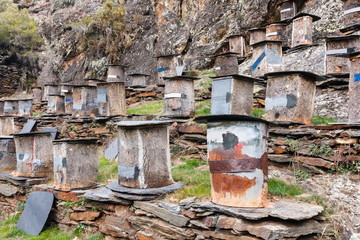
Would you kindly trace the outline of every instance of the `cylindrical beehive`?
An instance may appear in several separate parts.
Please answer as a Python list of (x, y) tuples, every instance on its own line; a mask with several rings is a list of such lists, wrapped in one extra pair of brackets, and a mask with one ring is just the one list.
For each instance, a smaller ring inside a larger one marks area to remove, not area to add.
[(18, 115), (21, 116), (31, 116), (33, 101), (32, 99), (21, 99), (17, 100), (19, 101), (19, 111)]
[(5, 100), (4, 101), (4, 115), (14, 115), (14, 116), (18, 115), (19, 111), (19, 101), (16, 99), (7, 99)]
[(87, 83), (86, 84), (93, 86), (97, 86), (98, 83), (102, 83), (107, 81), (99, 79), (93, 78), (88, 78), (83, 80)]
[(111, 65), (107, 65), (108, 69), (107, 74), (107, 82), (112, 82), (125, 81), (125, 66), (121, 65), (113, 64), (109, 64)]
[(198, 80), (196, 78), (185, 76), (178, 76), (176, 77), (164, 78), (165, 82), (165, 92), (164, 96), (165, 100), (165, 108), (164, 115), (174, 117), (190, 117), (194, 115), (195, 109), (195, 101), (194, 80)]
[(69, 84), (65, 83), (64, 84), (60, 84), (60, 90), (61, 88), (60, 92), (61, 91), (60, 95), (65, 96), (66, 93), (71, 92), (72, 92), (72, 89), (74, 85), (73, 84)]
[(98, 113), (97, 89), (97, 87), (95, 86), (83, 85), (74, 85), (73, 88), (73, 116), (96, 116)]
[(232, 35), (228, 37), (229, 47), (229, 52), (233, 52), (238, 54), (239, 57), (245, 57), (246, 55), (246, 47), (245, 36), (243, 35)]
[(344, 22), (345, 26), (348, 27), (358, 24), (360, 24), (360, 0), (344, 0), (343, 6)]
[(128, 75), (129, 81), (129, 86), (133, 88), (143, 88), (148, 86), (149, 84), (149, 79), (150, 75), (137, 73), (133, 73)]
[(0, 136), (8, 136), (15, 133), (19, 131), (18, 127), (15, 124), (15, 118), (12, 116), (0, 116)]
[(238, 74), (238, 63), (237, 54), (232, 52), (227, 52), (229, 53), (226, 53), (215, 55), (215, 61), (214, 68), (216, 71), (216, 75), (219, 76), (229, 75), (234, 74)]
[(319, 76), (310, 72), (296, 71), (285, 71), (283, 72), (275, 72), (267, 74), (267, 84), (265, 106), (266, 112), (265, 119), (269, 121), (273, 121), (296, 122), (300, 123), (311, 124), (313, 114), (316, 86), (315, 81), (323, 79)]
[(124, 121), (118, 123), (119, 128), (118, 135), (119, 142), (118, 167), (118, 182), (119, 184), (127, 187), (145, 189), (143, 188), (155, 188), (167, 186), (173, 184), (173, 181), (171, 175), (171, 170), (169, 142), (169, 132), (167, 127), (170, 123), (167, 121)]
[(97, 99), (99, 106), (99, 115), (103, 116), (107, 116), (126, 115), (126, 101), (125, 99), (126, 95), (124, 82), (109, 82), (105, 83), (97, 83)]
[(252, 45), (257, 43), (266, 40), (266, 32), (265, 28), (261, 27), (262, 28), (256, 28), (248, 29), (249, 34), (250, 36), (250, 40), (249, 44)]
[(305, 45), (309, 45), (313, 43), (313, 38), (312, 40), (313, 32), (313, 22), (314, 22), (320, 19), (320, 17), (314, 15), (303, 13), (301, 13), (297, 15), (292, 19), (292, 42), (291, 47), (295, 47)]
[(65, 96), (64, 97), (64, 106), (65, 110), (64, 110), (66, 114), (72, 114), (73, 108), (73, 84), (61, 84), (61, 95)]
[(282, 70), (282, 41), (275, 41), (267, 40), (265, 41), (259, 42), (253, 45), (252, 44), (253, 50), (252, 58), (251, 60), (252, 64), (251, 66), (252, 76), (259, 77), (265, 75), (266, 73), (280, 71)]
[(297, 8), (296, 4), (294, 0), (286, 0), (288, 1), (283, 1), (279, 3), (280, 16), (281, 20), (282, 21), (291, 19), (295, 16), (297, 12)]
[(0, 100), (0, 116), (3, 115), (4, 115), (4, 107), (5, 101), (4, 100)]
[(168, 77), (181, 76), (183, 71), (184, 67), (180, 62), (179, 55), (177, 54), (172, 54), (168, 55), (165, 55), (157, 56), (157, 76), (158, 74), (157, 84), (161, 86), (164, 86), (164, 77)]
[(254, 83), (257, 79), (246, 76), (240, 75), (227, 75), (229, 76), (215, 77), (213, 79), (211, 99), (211, 114), (238, 114), (251, 115), (253, 102), (253, 95)]
[(275, 40), (282, 41), (283, 43), (283, 47), (288, 47), (288, 39), (286, 33), (286, 28), (288, 24), (279, 22), (280, 23), (271, 23), (267, 25), (266, 26), (266, 40)]
[(16, 170), (16, 152), (14, 140), (12, 136), (0, 136), (0, 173), (9, 173), (15, 170)]
[(48, 102), (47, 109), (47, 113), (52, 114), (64, 114), (65, 112), (65, 100), (64, 102), (65, 97), (62, 95), (48, 95)]
[(54, 84), (46, 84), (44, 85), (43, 100), (47, 100), (48, 95), (60, 95), (61, 93), (61, 89), (60, 85)]
[(267, 174), (268, 170), (267, 155), (268, 123), (262, 119), (241, 115), (208, 115), (195, 118), (195, 121), (202, 122), (207, 122), (207, 133), (208, 161), (211, 174), (211, 199), (214, 203), (228, 206), (241, 207), (265, 207), (267, 204)]
[(54, 166), (54, 188), (64, 190), (68, 190), (91, 187), (95, 185), (97, 180), (98, 171), (97, 138), (89, 138), (87, 139), (66, 139), (56, 140), (53, 142)]
[(15, 140), (16, 152), (17, 164), (16, 169), (15, 176), (26, 177), (53, 177), (53, 155), (52, 138), (50, 132), (31, 132), (29, 133), (19, 133), (13, 135)]
[(31, 87), (32, 95), (33, 102), (36, 104), (41, 103), (43, 94), (42, 89), (41, 87)]

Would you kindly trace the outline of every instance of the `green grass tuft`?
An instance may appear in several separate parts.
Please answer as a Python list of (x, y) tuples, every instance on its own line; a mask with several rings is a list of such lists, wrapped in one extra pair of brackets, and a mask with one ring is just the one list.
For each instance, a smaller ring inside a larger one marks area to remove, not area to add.
[(118, 170), (118, 164), (117, 160), (110, 160), (103, 156), (100, 156), (99, 163), (99, 170), (98, 174), (97, 181), (103, 183), (110, 179), (115, 179), (117, 178)]
[(253, 108), (252, 112), (252, 116), (263, 119), (265, 114), (265, 109), (257, 108)]
[(268, 191), (270, 195), (281, 197), (293, 197), (299, 195), (303, 193), (303, 191), (301, 187), (297, 185), (289, 185), (283, 181), (278, 179), (271, 178), (268, 182)]
[(130, 108), (126, 110), (127, 114), (144, 114), (155, 115), (159, 115), (163, 113), (164, 111), (164, 100), (159, 100), (150, 103), (144, 104), (142, 106), (135, 108)]
[(197, 102), (195, 105), (195, 116), (205, 115), (209, 115), (210, 114), (211, 100), (204, 100), (206, 101)]
[(317, 125), (329, 125), (329, 123), (333, 123), (338, 122), (335, 119), (327, 117), (321, 117), (323, 116), (314, 115), (312, 120), (312, 124)]

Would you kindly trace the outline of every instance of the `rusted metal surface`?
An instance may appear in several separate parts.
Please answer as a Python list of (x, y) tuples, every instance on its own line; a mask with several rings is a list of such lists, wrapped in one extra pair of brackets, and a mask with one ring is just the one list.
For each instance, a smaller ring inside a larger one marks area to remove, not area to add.
[(344, 54), (352, 52), (359, 50), (360, 46), (360, 36), (356, 35), (349, 35), (351, 36), (332, 37), (326, 38), (326, 43), (325, 66), (325, 73), (328, 75), (345, 74), (349, 74), (350, 70), (348, 59), (335, 56), (338, 54)]
[(302, 13), (301, 13), (297, 15), (292, 19), (292, 42), (291, 47), (293, 48), (298, 46), (307, 45), (311, 45), (313, 42), (313, 22), (314, 22), (320, 19), (318, 16)]
[(164, 113), (166, 116), (183, 117), (190, 117), (194, 115), (195, 109), (195, 100), (194, 81), (196, 78), (181, 76), (177, 77), (165, 78), (165, 92), (164, 96), (165, 100), (165, 108)]
[(35, 104), (40, 103), (41, 103), (42, 98), (43, 94), (42, 89), (41, 87), (31, 87), (32, 97), (33, 101)]
[(75, 85), (77, 86), (73, 86), (73, 113), (72, 111), (73, 116), (96, 116), (98, 113), (97, 91), (97, 89), (95, 86), (83, 85)]
[(33, 100), (31, 99), (19, 99), (19, 110), (18, 115), (21, 116), (31, 116), (32, 107), (33, 103)]
[(266, 73), (280, 71), (282, 70), (282, 41), (274, 41), (266, 40), (252, 45), (253, 49), (253, 53), (251, 62), (252, 62), (251, 66), (252, 76), (257, 77), (265, 75)]
[(266, 40), (266, 32), (265, 28), (253, 28), (248, 30), (250, 36), (250, 40), (249, 42), (250, 46), (259, 42)]
[(13, 137), (7, 136), (0, 136), (0, 172), (3, 173), (9, 173), (15, 170), (16, 170), (16, 154), (15, 143)]
[(285, 121), (298, 122), (307, 124), (311, 124), (313, 114), (316, 86), (315, 81), (321, 79), (321, 77), (315, 74), (307, 72), (287, 71), (282, 72), (276, 72), (267, 74), (268, 80), (265, 103), (266, 114), (265, 115), (265, 119), (269, 121)]
[(15, 122), (14, 117), (10, 116), (0, 116), (0, 136), (8, 136), (15, 133), (19, 131), (18, 127), (15, 124)]
[(247, 76), (237, 75), (228, 75), (230, 76), (225, 76), (213, 78), (212, 92), (211, 99), (211, 114), (239, 114), (250, 115), (252, 110), (252, 106), (254, 83), (256, 79)]
[(129, 86), (134, 88), (138, 88), (145, 87), (149, 85), (150, 75), (137, 73), (133, 73), (135, 74), (129, 74), (128, 76), (129, 82)]
[(216, 75), (219, 76), (229, 75), (234, 74), (238, 74), (238, 65), (237, 54), (232, 52), (227, 52), (229, 53), (225, 53), (217, 55), (216, 55), (214, 68), (216, 71)]
[(245, 36), (241, 35), (233, 35), (228, 37), (229, 47), (229, 52), (233, 52), (238, 54), (236, 55), (240, 57), (245, 57), (246, 55), (246, 41)]
[(158, 77), (157, 82), (158, 85), (164, 85), (165, 83), (164, 81), (164, 77), (170, 77), (181, 76), (184, 65), (182, 63), (179, 55), (175, 54), (171, 55), (167, 55), (157, 56), (157, 73)]
[(266, 40), (275, 40), (282, 41), (283, 43), (283, 47), (288, 47), (288, 39), (286, 33), (286, 28), (288, 24), (286, 23), (272, 23), (267, 25), (266, 26)]
[(17, 161), (16, 172), (12, 175), (19, 177), (53, 177), (53, 157), (52, 138), (50, 132), (32, 132), (30, 133), (18, 134), (14, 134), (14, 137), (16, 149), (16, 157)]
[(119, 145), (118, 164), (118, 183), (124, 186), (134, 188), (154, 188), (167, 186), (173, 183), (171, 176), (170, 166), (169, 133), (167, 127), (169, 123), (168, 121), (144, 121), (130, 122), (124, 121), (118, 123), (119, 128), (118, 133)]
[(65, 113), (65, 97), (62, 95), (49, 95), (48, 98), (47, 113), (52, 114), (61, 114)]
[(126, 105), (125, 96), (126, 98), (125, 87), (124, 82), (109, 82), (107, 83), (98, 83), (97, 86), (97, 99), (99, 106), (99, 114), (102, 116), (108, 116), (125, 115), (126, 111)]
[(280, 3), (279, 4), (279, 8), (281, 21), (285, 20), (289, 20), (293, 18), (296, 15), (297, 11), (297, 7), (295, 1), (291, 0), (287, 1), (284, 1)]
[(112, 65), (108, 65), (107, 78), (107, 82), (112, 82), (125, 81), (125, 66), (121, 65), (111, 64)]
[(19, 111), (19, 101), (15, 99), (7, 99), (5, 100), (4, 101), (4, 109), (3, 111), (4, 115), (14, 115), (14, 116), (18, 115)]
[(344, 22), (346, 27), (349, 27), (353, 25), (360, 24), (360, 0), (345, 0), (343, 4), (343, 10)]
[(49, 94), (50, 95), (60, 95), (61, 93), (61, 89), (60, 85), (52, 84), (45, 84), (43, 90), (44, 88), (43, 95), (44, 93), (43, 98), (43, 100), (47, 100)]
[(97, 180), (98, 169), (97, 138), (89, 138), (87, 139), (75, 139), (67, 140), (69, 139), (56, 140), (53, 142), (54, 154), (54, 188), (64, 190), (68, 190), (91, 187), (95, 185)]

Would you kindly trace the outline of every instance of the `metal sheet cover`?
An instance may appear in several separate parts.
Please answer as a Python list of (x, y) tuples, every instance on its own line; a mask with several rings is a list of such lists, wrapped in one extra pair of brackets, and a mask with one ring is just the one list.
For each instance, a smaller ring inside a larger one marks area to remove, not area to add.
[(35, 191), (35, 192), (30, 193), (28, 197), (26, 202), (26, 206), (17, 224), (17, 228), (21, 229), (23, 231), (28, 234), (35, 236), (39, 235), (43, 228), (47, 220), (54, 201), (54, 196), (52, 193), (48, 192)]

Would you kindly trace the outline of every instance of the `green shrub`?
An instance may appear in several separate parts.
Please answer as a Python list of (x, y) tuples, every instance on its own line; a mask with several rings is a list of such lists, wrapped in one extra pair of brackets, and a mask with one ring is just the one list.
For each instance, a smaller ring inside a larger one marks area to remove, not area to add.
[(252, 116), (263, 119), (265, 114), (265, 110), (263, 109), (257, 108), (253, 108), (252, 112)]
[(203, 100), (205, 101), (197, 102), (195, 105), (195, 116), (205, 115), (209, 115), (211, 111), (210, 109), (211, 105), (211, 100)]
[(98, 174), (97, 181), (102, 183), (105, 182), (110, 179), (116, 179), (118, 174), (118, 164), (117, 160), (107, 159), (106, 157), (102, 156), (100, 156), (99, 163), (99, 170)]
[(315, 115), (312, 120), (312, 124), (317, 125), (329, 125), (329, 123), (332, 123), (337, 122), (336, 120), (332, 118), (319, 116)]
[(127, 114), (142, 114), (157, 115), (162, 114), (164, 111), (164, 100), (159, 100), (157, 101), (156, 101), (144, 104), (142, 106), (135, 108), (129, 108), (126, 110)]
[(322, 145), (320, 146), (313, 144), (309, 147), (310, 149), (310, 155), (313, 156), (317, 156), (321, 155), (328, 156), (335, 154), (330, 146)]

